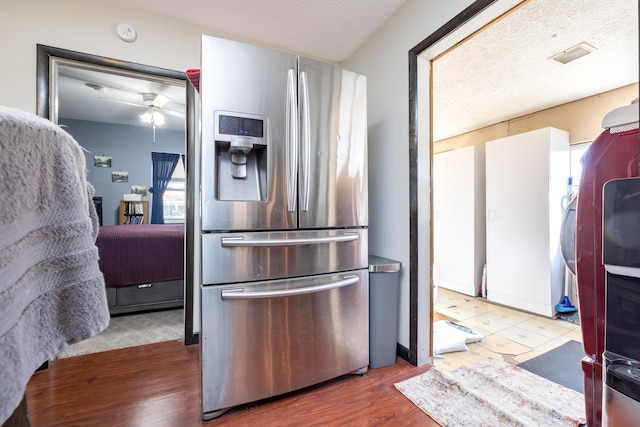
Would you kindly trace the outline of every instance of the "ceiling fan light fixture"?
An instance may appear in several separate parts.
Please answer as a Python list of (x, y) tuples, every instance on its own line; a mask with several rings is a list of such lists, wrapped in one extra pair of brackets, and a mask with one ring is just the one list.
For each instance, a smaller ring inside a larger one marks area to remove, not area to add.
[(165, 123), (165, 119), (163, 115), (158, 111), (148, 111), (143, 114), (140, 117), (143, 122), (154, 125), (162, 125)]
[(153, 120), (156, 125), (162, 125), (165, 123), (165, 119), (163, 115), (159, 112), (158, 111), (154, 111), (152, 115), (153, 116)]
[(585, 42), (582, 42), (561, 52), (550, 57), (549, 59), (565, 64), (580, 58), (591, 53), (597, 49)]

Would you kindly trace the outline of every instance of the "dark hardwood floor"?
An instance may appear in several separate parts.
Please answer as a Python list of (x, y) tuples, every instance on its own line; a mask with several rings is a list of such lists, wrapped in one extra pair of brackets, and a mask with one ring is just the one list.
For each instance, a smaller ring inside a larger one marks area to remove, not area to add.
[(368, 370), (363, 376), (346, 376), (296, 392), (233, 409), (216, 420), (201, 421), (199, 358), (197, 345), (185, 347), (180, 340), (62, 359), (54, 362), (49, 369), (35, 373), (27, 386), (27, 403), (32, 427), (59, 426), (165, 426), (169, 427), (212, 426), (415, 426), (437, 427), (436, 423), (394, 388), (395, 383), (425, 372), (429, 366), (416, 368), (400, 358), (394, 366)]

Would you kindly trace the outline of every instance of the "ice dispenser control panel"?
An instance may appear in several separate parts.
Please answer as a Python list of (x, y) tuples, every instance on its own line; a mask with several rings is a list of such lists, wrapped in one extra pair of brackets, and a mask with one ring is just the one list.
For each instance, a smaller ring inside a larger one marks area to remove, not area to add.
[(216, 111), (214, 119), (215, 127), (216, 184), (218, 199), (223, 200), (247, 200), (260, 201), (266, 198), (268, 145), (266, 135), (266, 117), (250, 114)]
[(220, 134), (240, 136), (245, 136), (257, 138), (263, 138), (264, 130), (263, 128), (264, 124), (264, 120), (247, 117), (241, 117), (222, 114), (219, 114), (217, 122), (218, 124), (218, 131)]

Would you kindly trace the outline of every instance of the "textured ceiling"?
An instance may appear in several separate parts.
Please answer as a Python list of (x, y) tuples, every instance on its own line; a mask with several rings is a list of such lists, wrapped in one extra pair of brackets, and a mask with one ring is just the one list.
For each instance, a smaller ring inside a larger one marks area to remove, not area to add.
[[(438, 140), (624, 86), (638, 81), (638, 0), (532, 0), (522, 7), (434, 62), (434, 140)], [(564, 65), (547, 58), (583, 41), (595, 47), (595, 52)]]
[(166, 15), (214, 29), (228, 37), (260, 41), (262, 44), (333, 62), (340, 62), (347, 58), (404, 4), (406, 0), (179, 0), (115, 0), (121, 3)]

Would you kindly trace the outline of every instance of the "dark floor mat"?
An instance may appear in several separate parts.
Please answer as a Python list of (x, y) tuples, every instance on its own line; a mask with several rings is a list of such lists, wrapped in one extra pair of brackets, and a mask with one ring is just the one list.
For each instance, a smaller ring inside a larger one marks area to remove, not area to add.
[(584, 393), (583, 373), (581, 369), (581, 361), (584, 356), (582, 343), (578, 341), (572, 340), (567, 343), (527, 361), (520, 363), (518, 366), (526, 370), (571, 389)]

